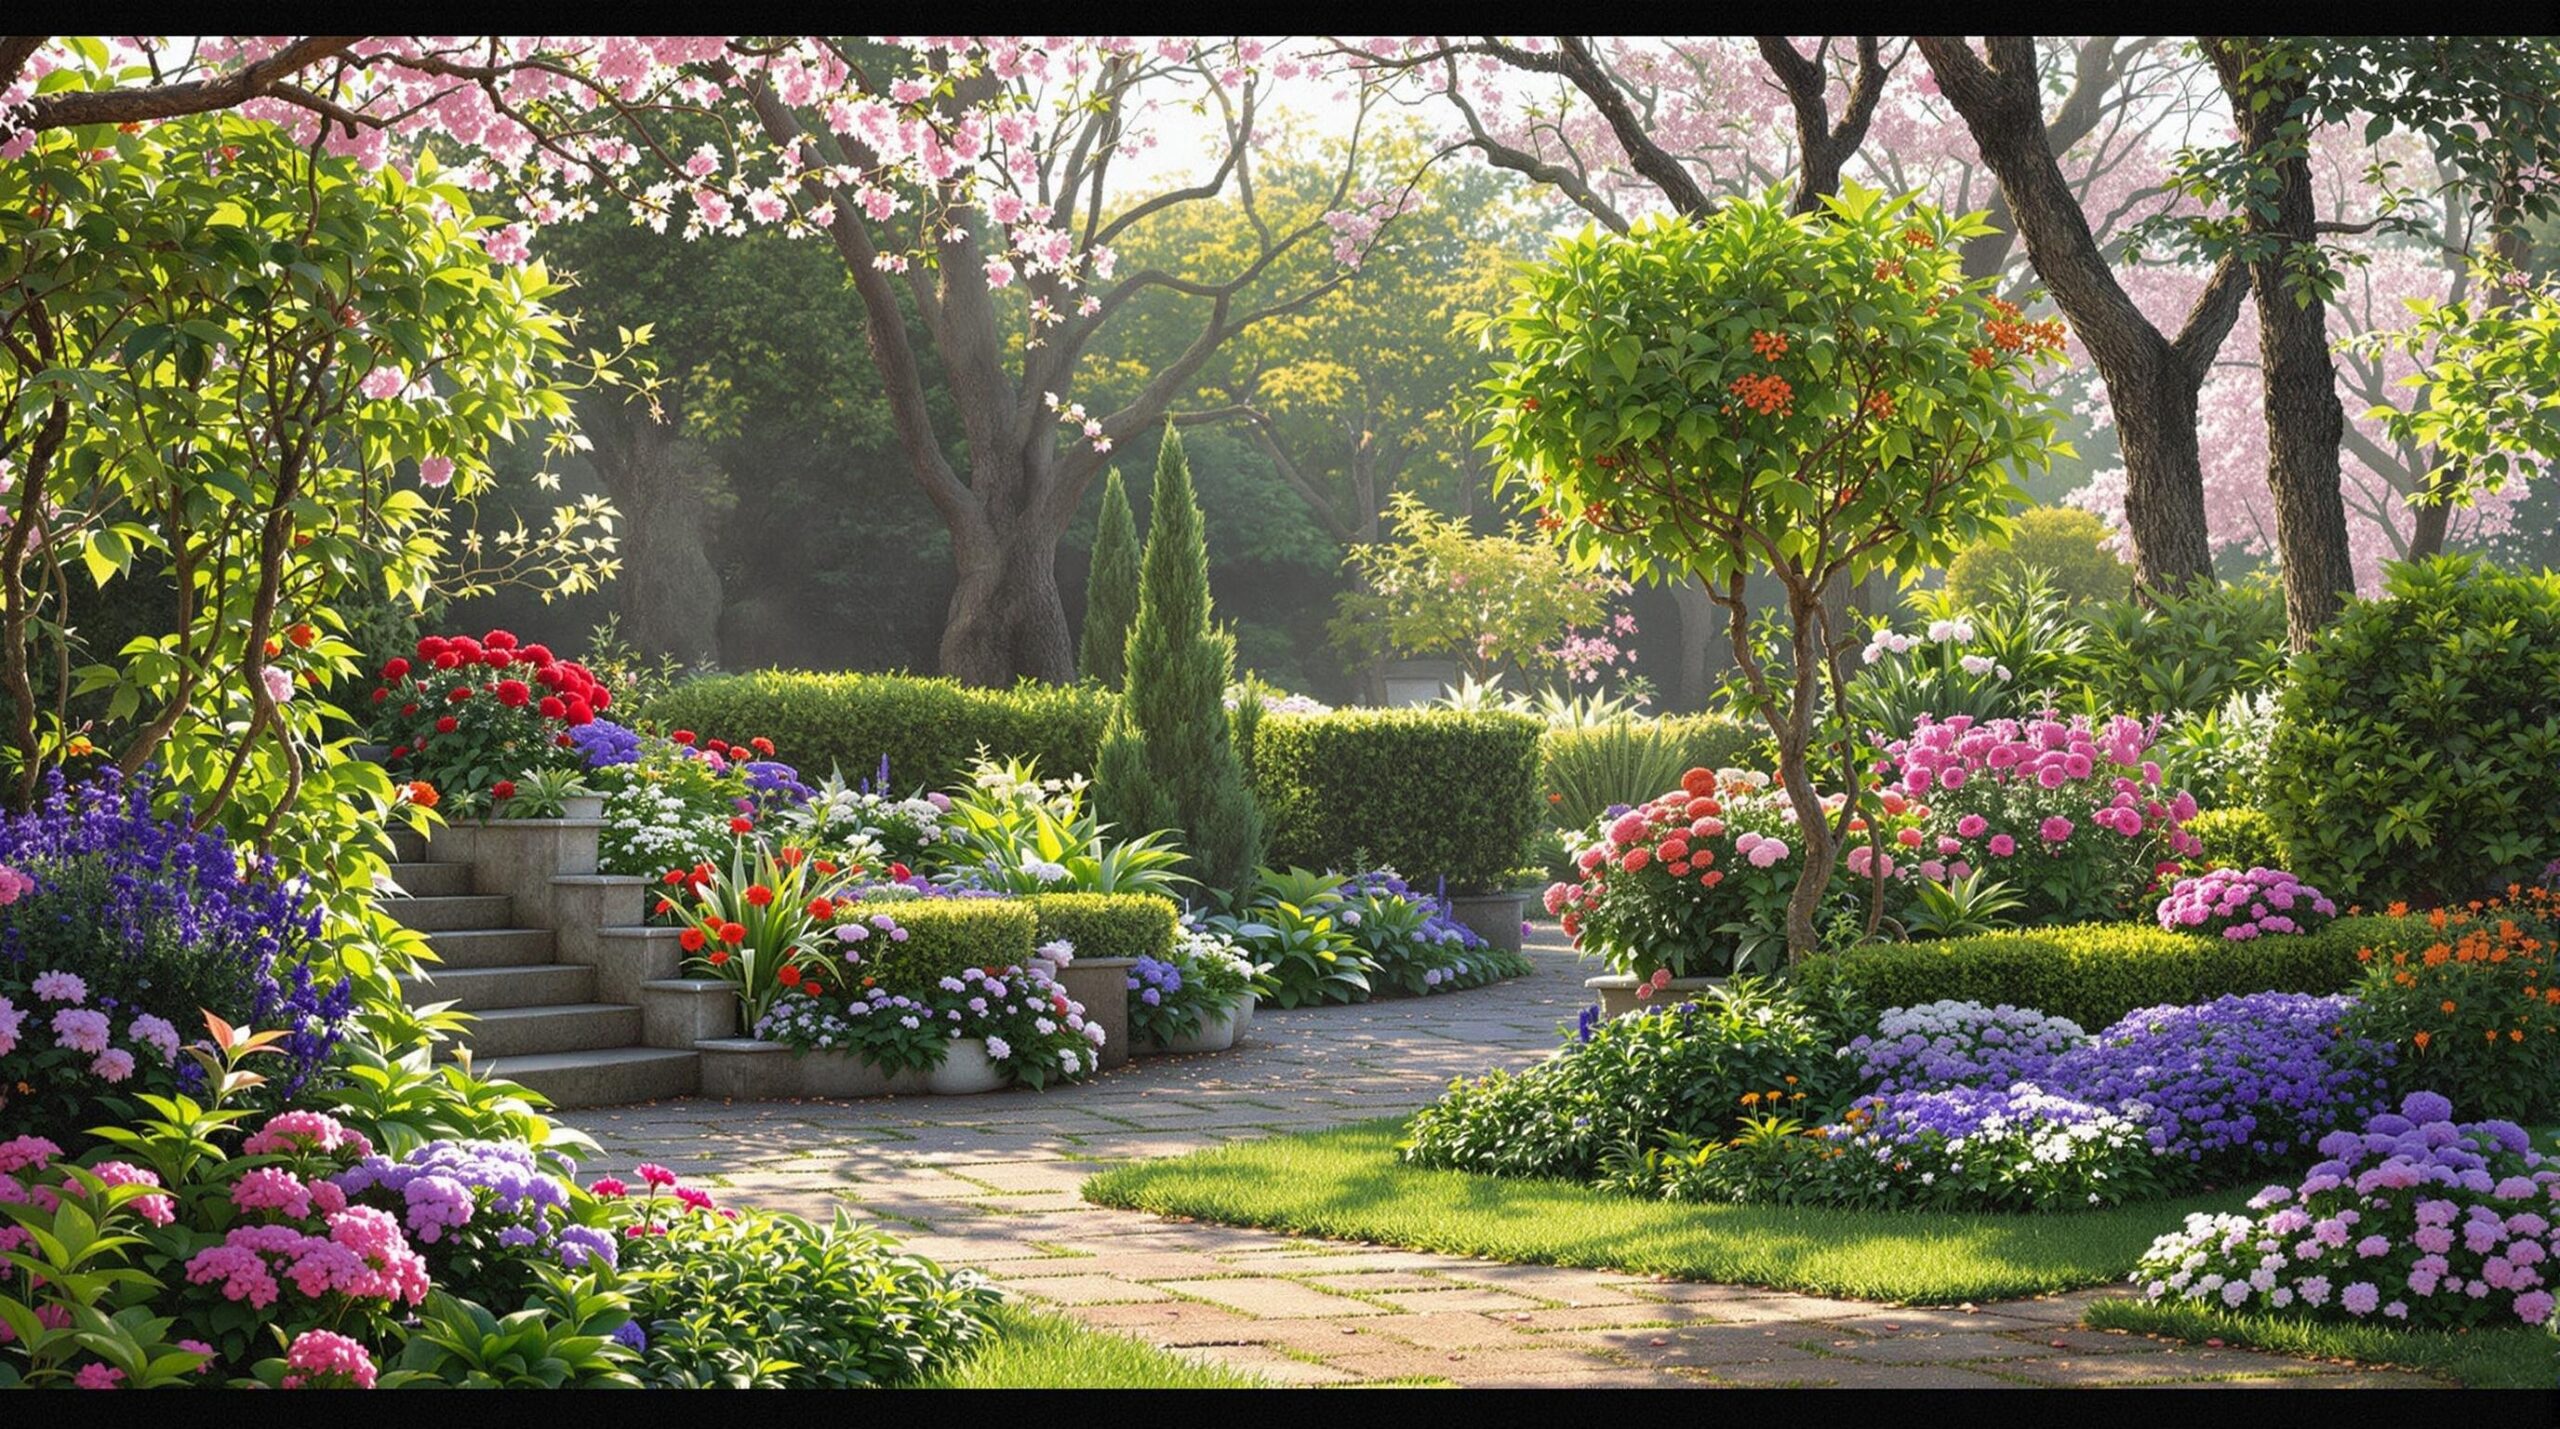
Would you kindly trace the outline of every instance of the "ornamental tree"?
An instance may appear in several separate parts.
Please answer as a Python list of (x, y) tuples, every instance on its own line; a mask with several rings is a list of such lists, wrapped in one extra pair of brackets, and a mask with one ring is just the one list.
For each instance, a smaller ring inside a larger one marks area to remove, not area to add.
[(1106, 477), (1090, 566), (1085, 617), (1080, 639), (1080, 674), (1116, 691), (1125, 683), (1127, 639), (1139, 605), (1140, 548), (1132, 513), (1119, 470), (1115, 466)]
[(1399, 492), (1388, 501), (1394, 539), (1350, 546), (1346, 559), (1360, 586), (1343, 594), (1332, 630), (1337, 642), (1364, 660), (1388, 656), (1455, 657), (1470, 679), (1484, 683), (1507, 671), (1553, 671), (1572, 681), (1590, 681), (1618, 663), (1621, 652), (1612, 637), (1635, 633), (1631, 616), (1610, 617), (1610, 597), (1625, 593), (1626, 582), (1602, 573), (1575, 571), (1565, 554), (1515, 521), (1497, 534), (1477, 534), (1465, 522), (1434, 511), (1409, 492)]
[[(2009, 471), (2069, 453), (2035, 372), (2061, 348), (2059, 322), (2032, 323), (1962, 270), (1958, 247), (1986, 230), (1980, 214), (1953, 216), (1920, 203), (1848, 185), (1813, 214), (1791, 214), (1776, 192), (1727, 205), (1705, 219), (1649, 218), (1617, 236), (1586, 230), (1520, 279), (1513, 301), (1487, 324), (1486, 339), (1508, 348), (1484, 401), (1501, 482), (1522, 484), (1576, 559), (1649, 579), (1696, 578), (1726, 612), (1750, 703), (1778, 744), (1780, 777), (1801, 831), (1806, 861), (1786, 913), (1791, 958), (1817, 947), (1814, 916), (1848, 834), (1862, 827), (1864, 771), (1854, 733), (1825, 713), (1840, 707), (1852, 637), (1838, 628), (1826, 596), (1877, 571), (1909, 578), (2004, 527), (2017, 490)], [(1791, 657), (1783, 676), (1755, 654), (1743, 582), (1755, 570), (1772, 574), (1783, 588)], [(1845, 796), (1828, 812), (1814, 780), (1816, 756)]]

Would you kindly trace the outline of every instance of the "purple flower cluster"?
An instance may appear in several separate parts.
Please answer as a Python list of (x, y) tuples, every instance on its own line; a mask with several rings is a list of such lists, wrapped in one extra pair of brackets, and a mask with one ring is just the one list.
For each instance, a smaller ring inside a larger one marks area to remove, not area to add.
[(596, 719), (587, 724), (572, 727), (568, 732), (572, 742), (582, 754), (589, 768), (596, 769), (636, 763), (640, 757), (641, 737), (637, 732), (608, 720)]
[(2163, 929), (2218, 935), (2237, 942), (2268, 935), (2311, 932), (2336, 915), (2337, 907), (2325, 894), (2286, 871), (2255, 867), (2245, 870), (2223, 868), (2179, 880), (2160, 904), (2156, 914)]
[(1126, 979), (1127, 990), (1136, 995), (1138, 1000), (1151, 1007), (1161, 1005), (1165, 998), (1179, 992), (1183, 985), (1180, 970), (1175, 964), (1144, 955), (1137, 959), (1132, 975)]
[(1345, 901), (1373, 897), (1391, 897), (1422, 905), (1427, 911), (1419, 930), (1419, 941), (1452, 944), (1471, 952), (1486, 945), (1483, 937), (1454, 917), (1446, 891), (1446, 878), (1439, 880), (1435, 894), (1426, 896), (1415, 891), (1407, 880), (1390, 867), (1356, 874), (1347, 880), (1340, 890)]
[(2099, 1034), (2095, 1046), (2069, 1052), (2053, 1063), (2048, 1084), (2082, 1101), (2145, 1111), (2152, 1145), (2160, 1154), (2233, 1167), (2264, 1163), (2308, 1147), (2333, 1128), (2355, 1122), (2383, 1105), (2380, 1067), (2389, 1065), (2387, 1049), (2344, 1036), (2339, 1027), (2353, 999), (2261, 992), (2194, 1006), (2167, 1005), (2137, 1010)]
[(532, 1249), (574, 1269), (594, 1257), (608, 1267), (617, 1264), (616, 1248), (608, 1235), (570, 1222), (566, 1190), (560, 1181), (538, 1168), (531, 1146), (518, 1142), (433, 1141), (396, 1160), (369, 1154), (330, 1181), (349, 1196), (397, 1214), (418, 1245), (432, 1247), (466, 1241), (477, 1249)]
[(2006, 1004), (1988, 1008), (1972, 1001), (1942, 1001), (1890, 1010), (1880, 1019), (1875, 1035), (1856, 1038), (1840, 1055), (1860, 1057), (1861, 1076), (1879, 1093), (1971, 1088), (1999, 1091), (2019, 1082), (2044, 1082), (2059, 1056), (2090, 1045), (2090, 1038), (2075, 1022)]
[(1868, 1097), (1855, 1104), (1861, 1122), (1886, 1144), (1906, 1145), (1931, 1135), (1953, 1139), (1967, 1138), (2030, 1120), (2056, 1126), (2097, 1125), (2117, 1115), (2107, 1108), (2025, 1085), (2012, 1088), (1955, 1087), (1932, 1090), (1906, 1090)]
[(2509, 1122), (2454, 1123), (2450, 1101), (2422, 1091), (2366, 1121), (2361, 1132), (2341, 1128), (2319, 1139), (2320, 1161), (2297, 1186), (2269, 1185), (2248, 1203), (2253, 1215), (2192, 1215), (2183, 1229), (2156, 1240), (2132, 1276), (2151, 1300), (2179, 1299), (2332, 1318), (2381, 1319), (2418, 1327), (2453, 1329), (2518, 1321), (2531, 1326), (2551, 1323), (2560, 1247), (2560, 1164), (2534, 1151), (2524, 1130)]
[(756, 801), (767, 808), (806, 803), (812, 796), (812, 791), (800, 781), (798, 771), (790, 765), (772, 760), (754, 760), (741, 765), (740, 769)]
[[(315, 979), (311, 959), (320, 952), (321, 911), (261, 860), (247, 864), (219, 830), (196, 831), (185, 799), (166, 817), (155, 815), (152, 773), (125, 779), (110, 765), (76, 787), (49, 771), (44, 796), (33, 809), (0, 819), (0, 861), (24, 871), (9, 917), (0, 921), (0, 991), (40, 971), (74, 972), (85, 980), (89, 1004), (121, 1021), (148, 1015), (153, 1027), (196, 1028), (208, 1009), (239, 1025), (284, 1031), (282, 1062), (265, 1069), (276, 1091), (289, 1098), (325, 1061), (344, 1032), (353, 989), (344, 979), (324, 988)], [(177, 1085), (190, 1089), (202, 1072), (190, 1061), (176, 1066)]]

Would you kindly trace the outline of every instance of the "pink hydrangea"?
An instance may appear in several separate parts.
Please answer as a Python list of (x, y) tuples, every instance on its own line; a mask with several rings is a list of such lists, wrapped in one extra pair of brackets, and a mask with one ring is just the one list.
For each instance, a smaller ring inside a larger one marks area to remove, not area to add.
[(102, 1363), (93, 1362), (81, 1367), (74, 1375), (75, 1387), (86, 1390), (112, 1390), (118, 1388), (126, 1376), (125, 1371)]
[(345, 1388), (372, 1389), (376, 1384), (377, 1370), (365, 1348), (357, 1341), (329, 1331), (316, 1329), (303, 1332), (291, 1343), (286, 1356), (287, 1372), (280, 1382), (282, 1388)]
[(74, 973), (56, 970), (39, 973), (32, 981), (31, 988), (36, 998), (43, 1001), (67, 1002), (76, 1006), (85, 1001), (87, 991), (84, 980)]
[[(119, 1161), (107, 1161), (89, 1169), (107, 1186), (132, 1185), (159, 1187), (162, 1183), (153, 1171)], [(146, 1221), (156, 1226), (168, 1226), (175, 1220), (175, 1203), (169, 1195), (157, 1194), (138, 1197), (126, 1204)], [(76, 1183), (66, 1183), (66, 1191), (75, 1188)]]
[(57, 1039), (64, 1048), (83, 1053), (94, 1054), (106, 1051), (112, 1029), (105, 1013), (83, 1008), (67, 1008), (56, 1012), (51, 1024)]
[(97, 1053), (91, 1064), (90, 1072), (109, 1084), (120, 1083), (130, 1078), (136, 1068), (136, 1060), (129, 1050), (111, 1047)]
[(307, 1219), (312, 1211), (311, 1190), (300, 1178), (279, 1167), (258, 1167), (247, 1172), (231, 1187), (230, 1198), (235, 1206), (244, 1211), (274, 1211), (293, 1219)]
[(307, 1111), (286, 1111), (269, 1118), (258, 1131), (245, 1139), (240, 1150), (246, 1155), (292, 1155), (313, 1152), (331, 1153), (346, 1150), (359, 1157), (373, 1153), (368, 1139), (325, 1114)]
[(15, 1050), (26, 1013), (15, 1007), (7, 997), (0, 997), (0, 1056), (5, 1056)]

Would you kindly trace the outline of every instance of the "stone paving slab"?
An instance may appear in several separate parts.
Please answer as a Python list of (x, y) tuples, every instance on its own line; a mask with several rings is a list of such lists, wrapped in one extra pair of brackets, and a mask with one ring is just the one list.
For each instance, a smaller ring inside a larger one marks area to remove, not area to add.
[(1534, 974), (1489, 989), (1357, 1006), (1258, 1011), (1243, 1046), (1224, 1056), (1139, 1059), (1083, 1085), (973, 1097), (731, 1103), (697, 1099), (568, 1113), (617, 1163), (653, 1160), (718, 1180), (732, 1199), (824, 1220), (841, 1207), (884, 1220), (915, 1251), (947, 1266), (974, 1266), (1022, 1297), (1189, 1356), (1298, 1386), (1414, 1381), (1472, 1386), (1713, 1388), (1793, 1384), (1891, 1388), (2188, 1385), (2299, 1387), (2425, 1386), (2428, 1379), (2076, 1329), (2088, 1303), (2121, 1287), (1957, 1309), (1904, 1308), (1737, 1286), (1665, 1281), (1615, 1271), (1520, 1265), (1149, 1216), (1085, 1204), (1076, 1189), (1091, 1172), (1119, 1161), (1179, 1155), (1232, 1141), (1401, 1113), (1435, 1099), (1453, 1077), (1524, 1067), (1548, 1055), (1587, 999), (1579, 981), (1590, 973), (1548, 928), (1529, 940)]

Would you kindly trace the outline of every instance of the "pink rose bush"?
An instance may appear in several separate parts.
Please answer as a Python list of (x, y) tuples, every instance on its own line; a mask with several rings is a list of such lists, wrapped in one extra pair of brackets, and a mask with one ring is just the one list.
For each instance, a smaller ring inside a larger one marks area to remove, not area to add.
[(2333, 900), (2287, 871), (2253, 867), (2246, 870), (2223, 868), (2179, 880), (2159, 905), (2156, 919), (2164, 929), (2217, 936), (2234, 941), (2248, 941), (2264, 936), (2312, 932), (2335, 917), (2338, 910)]
[(2120, 917), (2136, 909), (2157, 881), (2200, 848), (2183, 825), (2198, 812), (2192, 795), (2164, 787), (2159, 764), (2146, 758), (2158, 728), (2123, 715), (2097, 723), (2082, 715), (2063, 720), (2050, 715), (2032, 720), (1922, 717), (1907, 738), (1891, 741), (1877, 769), (1887, 790), (1927, 801), (1931, 811), (1921, 830), (1932, 865), (1920, 870), (1931, 878), (1965, 876), (1955, 870), (1984, 869), (2025, 900), (2019, 916), (2030, 923), (2063, 923)]
[(2447, 1098), (2420, 1091), (2357, 1130), (2334, 1130), (2318, 1143), (2324, 1158), (2296, 1186), (2269, 1185), (2248, 1203), (2251, 1214), (2190, 1215), (2184, 1228), (2156, 1240), (2131, 1277), (2145, 1296), (2320, 1319), (2446, 1330), (2552, 1322), (2560, 1238), (2560, 1164), (2534, 1151), (2524, 1129), (2504, 1120), (2455, 1124)]
[[(1674, 977), (1730, 972), (1782, 954), (1784, 911), (1801, 868), (1801, 842), (1795, 810), (1766, 774), (1690, 769), (1677, 787), (1637, 807), (1614, 809), (1585, 834), (1571, 853), (1579, 877), (1550, 885), (1543, 902), (1578, 948), (1603, 958), (1617, 972), (1645, 976), (1664, 970)], [(1887, 790), (1879, 814), (1883, 826), (1872, 834), (1865, 819), (1854, 820), (1836, 888), (1847, 896), (1868, 887), (1880, 863), (1885, 879), (1907, 878), (1910, 865), (1887, 850), (1912, 848), (1926, 807)], [(1827, 796), (1825, 810), (1838, 811), (1841, 796)]]

